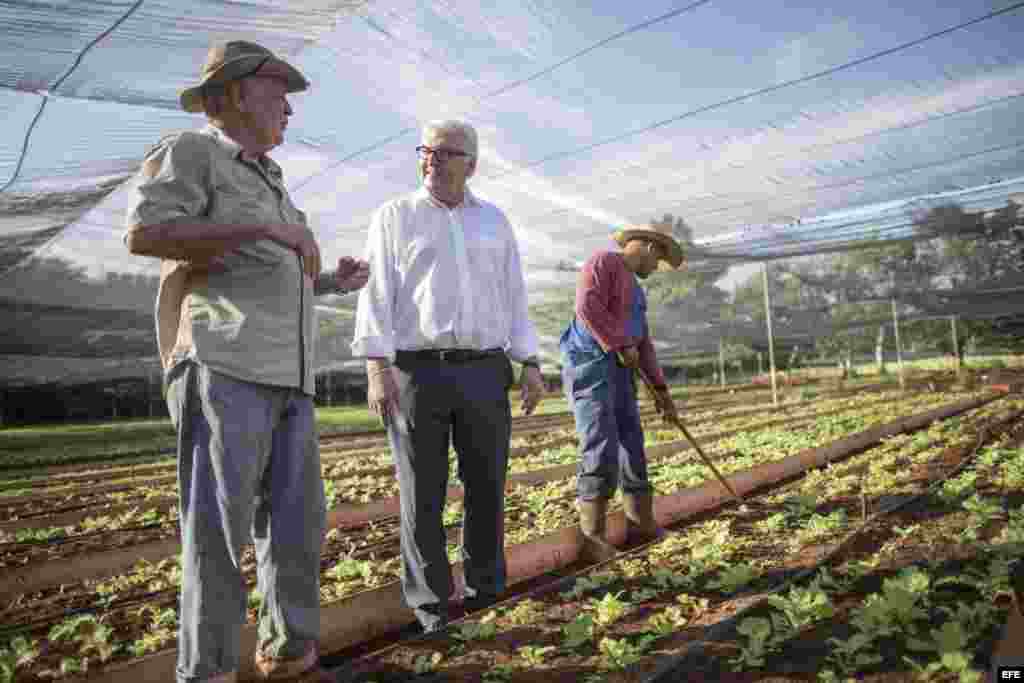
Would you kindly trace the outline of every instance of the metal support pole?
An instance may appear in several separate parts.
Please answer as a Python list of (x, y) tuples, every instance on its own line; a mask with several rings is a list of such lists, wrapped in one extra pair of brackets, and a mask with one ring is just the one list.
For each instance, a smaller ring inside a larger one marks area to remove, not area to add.
[(957, 316), (954, 315), (950, 317), (951, 328), (955, 370), (958, 375), (961, 371), (960, 355), (959, 348), (957, 322)]
[(896, 300), (893, 296), (891, 300), (897, 355), (897, 359), (899, 382), (901, 390), (905, 388), (905, 383), (904, 368), (902, 358), (902, 351), (897, 304)]
[(768, 274), (766, 262), (762, 262), (762, 277), (767, 329), (769, 345), (769, 361), (771, 377), (771, 383), (773, 406), (777, 406), (778, 402), (776, 378), (776, 371), (772, 325), (770, 297), (769, 293)]
[(761, 351), (757, 352), (758, 370), (758, 376), (763, 375), (764, 371), (763, 366), (763, 355)]
[(720, 337), (719, 344), (719, 364), (720, 384), (723, 389), (726, 385), (725, 373), (724, 350), (724, 342)]

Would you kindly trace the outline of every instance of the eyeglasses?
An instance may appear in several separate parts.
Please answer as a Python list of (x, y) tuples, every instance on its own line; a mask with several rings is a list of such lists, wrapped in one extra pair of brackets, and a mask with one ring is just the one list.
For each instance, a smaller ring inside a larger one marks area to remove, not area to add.
[(472, 155), (466, 152), (459, 150), (441, 148), (436, 149), (421, 145), (415, 148), (420, 160), (424, 160), (432, 156), (435, 161), (441, 163), (445, 163), (454, 158), (471, 157)]

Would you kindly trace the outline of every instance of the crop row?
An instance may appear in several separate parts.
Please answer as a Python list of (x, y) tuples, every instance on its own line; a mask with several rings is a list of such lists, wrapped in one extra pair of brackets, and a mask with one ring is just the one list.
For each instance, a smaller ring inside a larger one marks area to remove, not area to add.
[[(371, 554), (365, 559), (357, 559), (353, 548), (338, 547), (338, 535), (328, 540), (323, 587), (325, 600), (331, 600), (392, 580), (397, 572), (397, 558)], [(108, 611), (104, 618), (111, 631), (110, 638), (121, 644), (116, 650), (117, 656), (139, 655), (141, 649), (163, 647), (173, 634), (173, 591), (169, 598), (159, 609), (152, 603), (145, 603), (140, 607)], [(565, 490), (549, 484), (532, 500), (524, 498), (523, 503), (529, 517), (510, 530), (509, 544), (526, 541), (554, 528), (574, 524), (575, 514), (566, 500)], [(95, 586), (95, 592), (109, 603), (142, 585), (144, 590), (170, 588), (176, 583), (176, 565), (171, 559), (144, 568), (141, 582), (129, 577), (115, 577)], [(908, 410), (918, 410), (950, 399), (935, 395), (926, 395), (907, 402), (898, 409), (883, 406), (870, 415), (860, 417), (856, 420), (835, 421), (819, 428), (814, 439), (829, 438), (860, 429)], [(762, 442), (754, 446), (751, 453), (734, 457), (723, 464), (726, 470), (744, 468), (756, 462), (772, 460), (802, 446), (797, 443), (785, 444), (780, 433), (774, 437), (775, 443), (769, 447)], [(696, 473), (685, 472), (674, 480), (676, 486), (696, 483)], [(31, 595), (21, 601), (24, 607), (32, 608)], [(565, 480), (563, 486), (571, 490), (572, 478)], [(366, 535), (367, 541), (374, 541), (372, 528)], [(89, 601), (82, 593), (78, 593), (80, 600)], [(59, 637), (52, 645), (56, 648), (61, 641)], [(387, 536), (388, 530), (376, 530)], [(452, 515), (452, 522), (457, 521), (457, 515)]]
[[(76, 533), (66, 527), (80, 520), (83, 531), (139, 525), (142, 515), (148, 524), (154, 521), (152, 509), (164, 514), (176, 498), (173, 474), (159, 476), (155, 471), (97, 482), (80, 480), (22, 498), (7, 498), (0, 507), (0, 532), (18, 526), (27, 540)], [(328, 484), (328, 496), (338, 502), (368, 502), (377, 496), (377, 482), (389, 480), (393, 470), (390, 453), (386, 446), (379, 449), (347, 454), (343, 457), (324, 457), (323, 475)], [(796, 401), (777, 407), (736, 407), (726, 410), (712, 408), (696, 410), (687, 415), (692, 433), (701, 436), (714, 429), (741, 429), (751, 423), (750, 418), (766, 412), (793, 416), (809, 410), (830, 411), (875, 400), (894, 400), (897, 392), (882, 392), (877, 399), (867, 396), (824, 399), (811, 403)], [(513, 472), (526, 471), (546, 457), (553, 458), (548, 464), (567, 461), (575, 444), (575, 433), (570, 427), (548, 430), (542, 436), (516, 437), (513, 441), (511, 465)], [(656, 442), (678, 438), (678, 433), (661, 425), (653, 412), (644, 413), (651, 441)], [(62, 514), (64, 520), (46, 524), (46, 517)], [(87, 521), (91, 509), (98, 513), (91, 522)], [(35, 532), (49, 526), (50, 532)], [(97, 522), (101, 515), (107, 522)]]
[[(865, 680), (898, 664), (922, 681), (980, 680), (975, 652), (1006, 615), (994, 599), (1007, 591), (1007, 566), (1024, 542), (1024, 508), (1003, 506), (1005, 496), (1024, 493), (1024, 450), (1020, 449), (1022, 400), (1000, 401), (911, 436), (898, 436), (878, 447), (746, 501), (745, 507), (731, 509), (580, 577), (562, 591), (508, 603), (454, 625), (444, 637), (398, 646), (362, 660), (356, 668), (368, 679), (397, 672), (438, 674), (437, 680), (556, 681), (575, 675), (579, 680), (632, 681), (655, 672), (666, 656), (703, 648), (702, 655), (683, 660), (663, 680), (746, 680), (769, 672), (794, 674), (799, 681), (818, 671), (819, 681)], [(1009, 441), (998, 439), (982, 451), (973, 468), (937, 486), (934, 494), (904, 519), (872, 515), (896, 496), (920, 495), (949, 472), (976, 443), (976, 429), (999, 418), (1016, 431)], [(727, 637), (711, 637), (739, 613)], [(764, 600), (757, 613), (739, 614), (747, 605)], [(808, 574), (800, 583), (787, 580), (803, 572)]]
[[(151, 529), (154, 536), (165, 535), (158, 527), (176, 524), (175, 489), (156, 483), (138, 492), (118, 491), (61, 501), (62, 506), (53, 512), (67, 511), (79, 522), (59, 524), (46, 523), (50, 516), (40, 512), (37, 503), (17, 511), (19, 515), (31, 514), (28, 520), (13, 520), (0, 526), (0, 541), (34, 543), (56, 539), (69, 539), (86, 534), (123, 530), (141, 533), (143, 528)], [(897, 400), (900, 394), (893, 392), (876, 396), (850, 397), (790, 406), (774, 411), (776, 417), (767, 421), (755, 421), (761, 410), (739, 410), (734, 418), (727, 414), (694, 425), (692, 430), (698, 437), (715, 439), (732, 433), (765, 428), (773, 424), (811, 419), (832, 419), (836, 413), (854, 409), (866, 409), (875, 404)], [(329, 509), (341, 504), (368, 503), (397, 496), (397, 485), (391, 467), (380, 467), (361, 470), (366, 473), (358, 476), (352, 473), (339, 479), (330, 478), (335, 466), (325, 465), (325, 485)], [(553, 435), (547, 442), (559, 445), (544, 449), (544, 443), (512, 453), (511, 472), (515, 475), (546, 467), (569, 464), (576, 461), (574, 434)], [(648, 446), (679, 440), (678, 432), (661, 428), (657, 420), (651, 420), (648, 430)], [(450, 479), (455, 480), (455, 462), (452, 458)], [(131, 502), (124, 502), (130, 493), (137, 494)], [(20, 529), (14, 532), (2, 530), (15, 525)], [(8, 546), (8, 552), (16, 552), (16, 545)], [(375, 457), (391, 458), (386, 452)], [(369, 455), (359, 461), (367, 461), (374, 456)]]

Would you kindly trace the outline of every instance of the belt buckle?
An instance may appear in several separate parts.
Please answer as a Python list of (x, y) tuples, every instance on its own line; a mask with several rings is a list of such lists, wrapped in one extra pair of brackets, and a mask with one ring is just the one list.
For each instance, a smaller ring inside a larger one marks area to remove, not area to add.
[(453, 355), (453, 350), (449, 349), (443, 349), (439, 351), (439, 358), (441, 362), (448, 362)]

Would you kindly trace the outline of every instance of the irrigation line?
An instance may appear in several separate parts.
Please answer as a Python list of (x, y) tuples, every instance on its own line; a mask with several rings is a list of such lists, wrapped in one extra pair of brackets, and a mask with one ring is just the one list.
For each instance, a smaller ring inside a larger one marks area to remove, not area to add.
[(113, 601), (106, 605), (77, 608), (66, 610), (57, 616), (24, 623), (11, 627), (0, 628), (0, 642), (7, 640), (9, 636), (32, 631), (46, 626), (50, 626), (69, 618), (86, 614), (94, 614), (111, 610), (129, 607), (141, 603), (153, 603), (155, 598), (167, 597), (177, 602), (177, 595), (167, 596), (168, 592), (172, 591), (176, 593), (178, 589), (164, 589), (164, 590), (152, 592), (119, 601)]
[(151, 529), (166, 528), (163, 523), (157, 522), (152, 524), (134, 527), (124, 527), (113, 529), (102, 530), (49, 539), (18, 541), (0, 543), (0, 552), (5, 552), (21, 548), (46, 546), (53, 547), (69, 545), (82, 540), (90, 540), (103, 535), (146, 531)]
[[(643, 679), (643, 683), (671, 683), (679, 679), (674, 676), (690, 657), (699, 656), (708, 642), (727, 640), (735, 626), (741, 619), (755, 610), (764, 608), (768, 597), (779, 593), (813, 576), (825, 565), (831, 562), (836, 555), (847, 548), (852, 541), (881, 518), (932, 495), (948, 480), (958, 475), (975, 457), (991, 436), (989, 427), (981, 427), (977, 433), (977, 441), (973, 448), (952, 471), (942, 475), (925, 490), (911, 497), (899, 501), (874, 513), (851, 532), (820, 560), (812, 566), (799, 572), (774, 588), (767, 590), (765, 596), (728, 618), (709, 627), (701, 639), (682, 653), (671, 657), (651, 674)], [(1014, 425), (1024, 415), (1024, 411), (1017, 411), (1011, 416), (999, 421), (1001, 425), (1009, 424), (1007, 431), (1012, 431)]]

